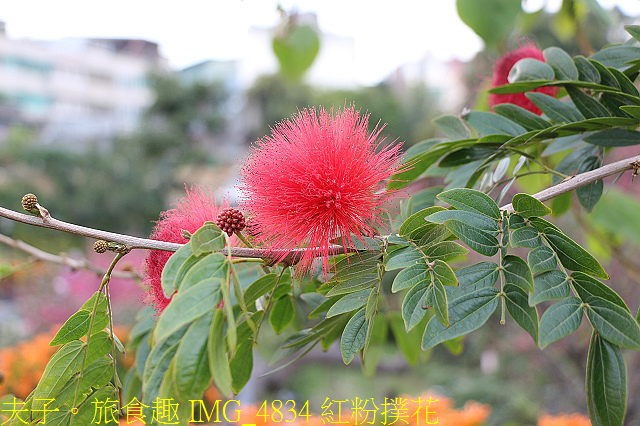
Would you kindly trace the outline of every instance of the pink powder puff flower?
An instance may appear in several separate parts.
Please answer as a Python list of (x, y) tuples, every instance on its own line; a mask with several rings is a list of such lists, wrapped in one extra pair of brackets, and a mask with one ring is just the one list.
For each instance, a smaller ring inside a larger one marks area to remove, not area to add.
[[(153, 230), (150, 239), (183, 244), (189, 241), (182, 236), (183, 229), (192, 234), (207, 221), (215, 221), (222, 210), (229, 207), (228, 199), (223, 199), (219, 207), (214, 195), (198, 186), (194, 185), (186, 190), (186, 194), (173, 209), (161, 213), (160, 218)], [(143, 284), (147, 290), (146, 297), (146, 302), (155, 307), (158, 313), (162, 312), (172, 299), (165, 297), (161, 284), (161, 275), (164, 267), (169, 258), (173, 253), (165, 251), (153, 250), (148, 252), (147, 256), (144, 262), (144, 271), (145, 277)], [(236, 238), (232, 237), (232, 244)]]
[[(495, 64), (493, 70), (493, 77), (491, 87), (498, 87), (509, 83), (508, 76), (515, 63), (524, 58), (532, 58), (544, 62), (543, 52), (532, 44), (527, 44), (502, 56)], [(525, 93), (499, 94), (490, 93), (489, 96), (489, 104), (492, 109), (496, 105), (506, 103), (512, 103), (538, 115), (542, 114), (541, 110), (532, 103), (525, 95)], [(558, 90), (556, 87), (541, 87), (531, 91), (547, 94), (554, 97)]]
[(324, 274), (328, 271), (328, 258), (332, 239), (340, 237), (344, 246), (352, 240), (351, 232), (361, 241), (363, 235), (369, 235), (374, 226), (384, 226), (381, 215), (387, 211), (384, 206), (394, 192), (386, 190), (384, 181), (400, 170), (400, 145), (384, 146), (378, 137), (384, 126), (368, 131), (369, 114), (362, 115), (352, 106), (334, 114), (332, 108), (329, 113), (322, 107), (318, 114), (314, 108), (304, 109), (290, 119), (282, 121), (273, 128), (271, 135), (259, 140), (242, 168), (240, 190), (244, 193), (240, 204), (251, 214), (257, 240), (271, 248), (288, 250), (309, 247), (297, 266), (297, 271), (303, 273), (309, 270), (314, 257), (322, 257)]

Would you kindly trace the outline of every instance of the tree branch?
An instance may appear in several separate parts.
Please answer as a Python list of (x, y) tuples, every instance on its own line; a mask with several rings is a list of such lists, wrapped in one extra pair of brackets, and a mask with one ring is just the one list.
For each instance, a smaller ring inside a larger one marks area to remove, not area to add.
[[(0, 242), (31, 255), (34, 259), (58, 264), (67, 266), (74, 270), (81, 269), (88, 270), (95, 273), (98, 276), (103, 276), (106, 271), (92, 264), (86, 259), (76, 259), (68, 257), (64, 254), (56, 255), (38, 249), (20, 240), (16, 240), (0, 233)], [(142, 275), (136, 270), (128, 271), (121, 270), (119, 271), (114, 271), (112, 275), (114, 278), (137, 279), (142, 279)]]
[[(53, 229), (101, 240), (122, 244), (128, 249), (145, 249), (175, 252), (183, 245), (172, 243), (136, 237), (93, 229), (64, 222), (53, 218), (47, 212), (41, 217), (23, 214), (0, 206), (0, 216), (16, 221), (36, 226)], [(640, 155), (606, 165), (597, 169), (574, 176), (554, 186), (542, 191), (532, 196), (541, 201), (546, 201), (560, 195), (606, 177), (629, 170), (634, 170), (634, 175), (640, 168)], [(300, 260), (300, 259), (308, 249), (301, 248), (292, 250), (272, 249), (259, 249), (236, 247), (231, 247), (231, 255), (235, 257), (258, 258), (275, 261), (281, 261), (293, 264)], [(344, 254), (345, 250), (342, 246), (334, 245), (329, 248), (329, 255)], [(511, 203), (500, 208), (509, 212), (515, 213)]]
[[(640, 155), (611, 163), (594, 170), (576, 175), (569, 178), (556, 185), (534, 194), (533, 197), (542, 202), (546, 201), (570, 191), (596, 181), (615, 174), (622, 173), (628, 170), (634, 170), (634, 175), (640, 168)], [(515, 212), (511, 203), (499, 208), (510, 213)]]
[[(55, 219), (48, 214), (41, 217), (19, 213), (12, 210), (0, 207), (0, 216), (20, 222), (36, 226), (59, 230), (65, 232), (124, 245), (128, 249), (148, 249), (175, 252), (184, 245), (180, 244), (141, 238), (99, 230), (68, 223)], [(294, 264), (301, 259), (307, 249), (286, 250), (282, 249), (259, 249), (236, 247), (231, 247), (231, 255), (235, 257), (258, 258), (276, 261), (281, 261)], [(346, 252), (342, 246), (335, 245), (329, 248), (329, 255), (341, 254)]]

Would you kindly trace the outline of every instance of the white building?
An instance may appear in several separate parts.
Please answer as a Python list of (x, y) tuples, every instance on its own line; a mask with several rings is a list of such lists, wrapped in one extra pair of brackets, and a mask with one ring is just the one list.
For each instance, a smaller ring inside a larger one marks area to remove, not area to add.
[(58, 144), (68, 147), (76, 147), (82, 142), (89, 140), (99, 142), (108, 140), (117, 135), (133, 131), (143, 110), (153, 102), (152, 90), (146, 85), (146, 76), (149, 71), (159, 68), (167, 69), (166, 61), (159, 56), (157, 44), (143, 40), (89, 39), (67, 39), (51, 42), (36, 41), (27, 39), (8, 39), (3, 27), (0, 31), (0, 106), (0, 140), (4, 139), (2, 132), (10, 124), (18, 123), (30, 125), (38, 130), (41, 142)]

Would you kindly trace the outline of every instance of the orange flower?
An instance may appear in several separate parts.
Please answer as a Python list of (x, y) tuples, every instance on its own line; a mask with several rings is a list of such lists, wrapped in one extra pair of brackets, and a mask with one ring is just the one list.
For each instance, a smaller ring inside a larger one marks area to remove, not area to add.
[(577, 413), (575, 413), (570, 415), (566, 414), (560, 414), (556, 416), (553, 416), (549, 414), (544, 414), (539, 417), (538, 422), (538, 426), (591, 426), (591, 423), (588, 417)]
[(21, 399), (25, 399), (38, 383), (50, 358), (57, 348), (49, 346), (49, 343), (55, 334), (57, 329), (55, 326), (50, 332), (40, 334), (35, 336), (32, 340), (21, 342), (12, 347), (5, 348), (0, 351), (0, 370), (4, 375), (4, 379), (0, 386), (0, 396), (7, 394), (12, 394)]

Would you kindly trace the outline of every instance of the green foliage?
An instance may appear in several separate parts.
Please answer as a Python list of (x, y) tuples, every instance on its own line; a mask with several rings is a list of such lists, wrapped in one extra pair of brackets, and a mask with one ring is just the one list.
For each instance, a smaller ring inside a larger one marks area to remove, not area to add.
[[(367, 372), (374, 371), (381, 343), (387, 341), (389, 328), (400, 351), (411, 365), (420, 359), (419, 348), (427, 352), (441, 343), (453, 353), (460, 353), (465, 336), (491, 321), (507, 322), (507, 313), (542, 349), (579, 329), (585, 313), (593, 329), (586, 374), (587, 405), (594, 424), (622, 424), (626, 407), (626, 371), (620, 348), (640, 350), (640, 325), (621, 297), (603, 281), (610, 278), (598, 260), (557, 226), (543, 218), (554, 214), (551, 208), (524, 192), (513, 196), (509, 205), (500, 206), (511, 184), (536, 173), (549, 185), (569, 175), (597, 169), (603, 164), (604, 148), (635, 145), (635, 129), (640, 123), (640, 96), (628, 83), (635, 81), (640, 65), (640, 49), (627, 45), (610, 47), (588, 58), (571, 58), (562, 48), (545, 49), (546, 62), (522, 61), (517, 65), (515, 83), (493, 90), (506, 94), (546, 86), (560, 86), (563, 99), (533, 92), (527, 95), (545, 114), (540, 117), (514, 105), (496, 106), (496, 113), (471, 112), (461, 117), (439, 116), (435, 123), (447, 137), (420, 142), (407, 151), (404, 162), (412, 166), (389, 181), (389, 188), (401, 188), (430, 173), (434, 165), (447, 172), (447, 189), (437, 194), (415, 196), (403, 205), (396, 232), (384, 236), (353, 238), (345, 254), (335, 256), (325, 273), (307, 277), (291, 273), (291, 264), (262, 264), (240, 278), (240, 263), (254, 264), (254, 259), (230, 258), (227, 237), (210, 221), (191, 236), (191, 241), (169, 258), (162, 275), (162, 288), (173, 299), (154, 323), (143, 316), (132, 333), (130, 346), (137, 349), (135, 371), (126, 377), (125, 393), (130, 396), (141, 390), (142, 402), (148, 405), (157, 398), (174, 398), (181, 403), (200, 398), (211, 380), (225, 396), (240, 392), (252, 375), (254, 347), (261, 344), (261, 331), (265, 326), (284, 337), (275, 355), (276, 371), (291, 364), (318, 344), (325, 350), (339, 340), (342, 361), (348, 365), (359, 355)], [(37, 398), (57, 397), (63, 419), (75, 407), (83, 417), (88, 405), (99, 396), (110, 396), (120, 385), (112, 363), (118, 340), (105, 330), (109, 323), (107, 299), (99, 292), (65, 323), (51, 343), (63, 345), (51, 360), (29, 403), (32, 408), (43, 408)], [(577, 198), (584, 211), (597, 210), (604, 189), (601, 180), (575, 190)], [(618, 213), (635, 220), (633, 204)], [(470, 264), (461, 268), (458, 262), (463, 258)], [(493, 191), (502, 186), (502, 194), (496, 197)], [(437, 201), (450, 207), (433, 206)]]

